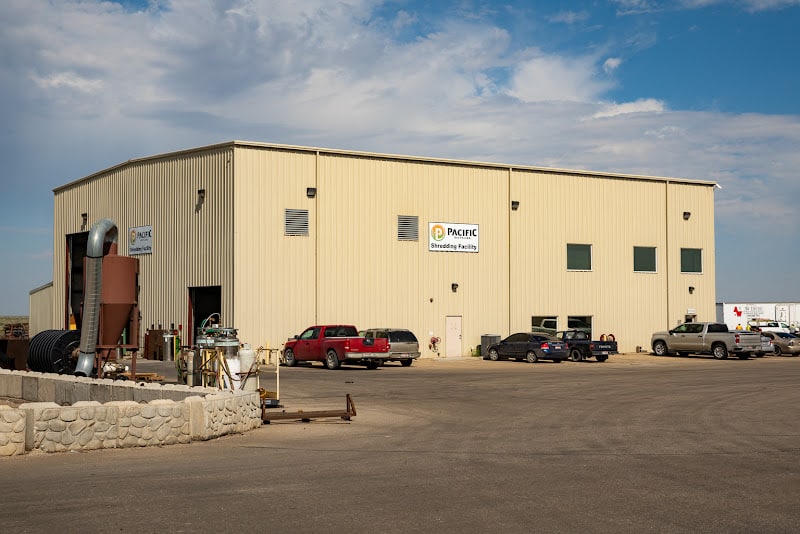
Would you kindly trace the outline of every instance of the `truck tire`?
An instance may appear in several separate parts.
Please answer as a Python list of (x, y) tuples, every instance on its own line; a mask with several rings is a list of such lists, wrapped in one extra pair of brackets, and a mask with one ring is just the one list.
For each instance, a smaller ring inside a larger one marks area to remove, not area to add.
[(718, 343), (712, 346), (712, 353), (715, 359), (727, 359), (728, 355), (728, 351), (725, 345), (721, 343)]
[(412, 359), (404, 359), (406, 360), (401, 360), (401, 364), (403, 367), (407, 367), (412, 365), (413, 361)]
[(366, 362), (365, 366), (366, 366), (367, 369), (372, 370), (376, 369), (379, 367), (379, 363), (370, 361), (371, 362)]
[(653, 343), (653, 349), (654, 353), (658, 356), (667, 356), (668, 352), (667, 346), (665, 342), (660, 340)]
[(340, 362), (336, 353), (334, 350), (329, 350), (326, 354), (325, 365), (328, 369), (333, 370), (339, 369), (340, 365)]
[(579, 362), (583, 360), (583, 356), (581, 351), (578, 349), (573, 349), (570, 353), (570, 360), (574, 362)]
[(746, 352), (742, 352), (737, 355), (740, 360), (745, 360), (750, 358), (750, 353)]
[(608, 358), (608, 356), (604, 355), (600, 355), (596, 357), (597, 361), (603, 363), (601, 362), (605, 362)]
[(498, 361), (499, 359), (499, 355), (496, 349), (494, 348), (493, 348), (489, 350), (489, 359), (492, 361)]
[(292, 349), (287, 349), (284, 353), (284, 357), (285, 363), (287, 367), (293, 367), (297, 365), (297, 361), (294, 356), (293, 351)]
[(538, 357), (534, 351), (528, 351), (526, 354), (526, 361), (529, 363), (535, 363), (538, 361)]

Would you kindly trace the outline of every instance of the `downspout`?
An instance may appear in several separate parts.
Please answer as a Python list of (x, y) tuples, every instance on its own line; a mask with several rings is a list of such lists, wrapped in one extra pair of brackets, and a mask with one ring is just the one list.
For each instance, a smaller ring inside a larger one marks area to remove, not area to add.
[(510, 331), (512, 320), (512, 305), (511, 298), (512, 290), (511, 286), (512, 280), (512, 273), (511, 269), (512, 257), (512, 245), (511, 241), (512, 231), (512, 211), (510, 208), (512, 200), (511, 195), (513, 168), (509, 166), (507, 178), (507, 191), (506, 208), (508, 215), (507, 223), (508, 227), (507, 254), (507, 262), (508, 266), (507, 271), (507, 304), (508, 302), (506, 331)]
[(95, 360), (97, 339), (99, 328), (102, 263), (104, 252), (104, 245), (107, 240), (116, 245), (118, 231), (115, 223), (109, 219), (102, 219), (93, 225), (88, 238), (85, 268), (86, 268), (84, 289), (85, 293), (78, 362), (75, 371), (75, 376), (91, 376), (94, 366)]
[(671, 309), (670, 278), (671, 274), (670, 269), (670, 255), (671, 251), (670, 242), (670, 234), (669, 230), (670, 220), (669, 205), (670, 181), (666, 179), (665, 184), (665, 260), (666, 282), (666, 325), (669, 330), (672, 324), (671, 313)]
[[(315, 196), (313, 205), (314, 209), (313, 218), (314, 216), (314, 324), (318, 324), (319, 310), (319, 255), (319, 210), (318, 191), (317, 196)], [(314, 187), (318, 189), (319, 178), (320, 150), (315, 151), (315, 166)]]

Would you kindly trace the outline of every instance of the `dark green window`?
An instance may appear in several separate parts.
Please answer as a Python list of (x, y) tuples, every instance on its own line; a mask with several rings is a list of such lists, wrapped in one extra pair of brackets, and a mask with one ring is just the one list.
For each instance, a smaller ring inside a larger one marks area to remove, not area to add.
[(567, 244), (567, 270), (591, 270), (592, 266), (592, 249), (591, 245), (585, 244)]
[(682, 248), (681, 251), (681, 273), (702, 273), (702, 249)]
[(634, 246), (633, 252), (634, 260), (634, 272), (656, 272), (656, 247), (640, 247)]

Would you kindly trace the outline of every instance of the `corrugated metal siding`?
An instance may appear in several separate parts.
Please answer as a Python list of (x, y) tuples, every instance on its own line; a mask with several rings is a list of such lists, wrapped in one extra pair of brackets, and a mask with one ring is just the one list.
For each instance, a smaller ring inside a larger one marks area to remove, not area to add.
[[(287, 338), (301, 332), (303, 327), (316, 323), (315, 266), (316, 218), (317, 200), (306, 197), (306, 188), (315, 186), (316, 154), (306, 152), (290, 152), (253, 148), (236, 148), (235, 193), (235, 239), (236, 260), (234, 268), (236, 281), (235, 294), (237, 325), (240, 339), (257, 347), (281, 348)], [(309, 236), (284, 236), (284, 213), (286, 209), (309, 210)]]
[[(675, 327), (690, 310), (696, 310), (698, 321), (716, 321), (715, 268), (714, 208), (713, 198), (714, 188), (683, 184), (669, 184), (668, 189), (668, 215), (669, 225), (668, 232), (670, 240), (673, 244), (669, 259), (671, 276), (670, 280), (669, 323), (664, 326)], [(681, 273), (680, 256), (681, 248), (702, 248), (703, 273)], [(683, 211), (691, 214), (688, 220), (683, 220)], [(687, 289), (691, 286), (696, 288), (691, 295)]]
[(29, 336), (32, 337), (38, 333), (45, 330), (51, 329), (53, 310), (53, 285), (50, 283), (30, 292), (29, 297)]
[[(167, 327), (172, 324), (188, 326), (188, 287), (222, 286), (222, 323), (235, 322), (233, 314), (233, 214), (232, 147), (132, 162), (58, 190), (55, 195), (54, 234), (54, 289), (53, 328), (66, 327), (65, 235), (91, 230), (92, 224), (105, 217), (115, 221), (119, 231), (119, 255), (128, 255), (127, 231), (132, 227), (153, 225), (153, 254), (135, 255), (139, 260), (140, 282), (139, 304), (142, 317), (142, 333), (152, 324)], [(205, 189), (205, 201), (198, 206), (198, 189)], [(81, 213), (88, 213), (87, 228), (81, 228)]]
[[(560, 327), (566, 328), (568, 316), (591, 316), (595, 336), (611, 333), (630, 351), (643, 341), (641, 333), (660, 328), (665, 319), (666, 293), (666, 271), (662, 259), (665, 255), (664, 183), (617, 179), (606, 179), (569, 174), (514, 171), (511, 197), (520, 200), (520, 209), (511, 213), (512, 287), (511, 310), (512, 330), (530, 329), (532, 315), (553, 315), (559, 317)], [(567, 243), (592, 245), (592, 267), (590, 271), (567, 271)], [(635, 273), (633, 269), (633, 246), (652, 246), (657, 248), (658, 273)]]
[[(445, 338), (445, 316), (462, 316), (464, 355), (480, 342), (480, 335), (529, 330), (531, 315), (557, 315), (563, 324), (570, 315), (592, 315), (596, 334), (614, 332), (623, 351), (648, 346), (651, 331), (674, 325), (688, 309), (696, 309), (699, 320), (712, 319), (715, 309), (713, 183), (539, 169), (475, 164), (237, 142), (130, 162), (66, 186), (56, 192), (54, 260), (53, 327), (65, 327), (64, 235), (81, 231), (80, 213), (88, 212), (90, 224), (105, 216), (114, 219), (120, 230), (120, 254), (127, 254), (125, 232), (132, 226), (153, 225), (155, 254), (139, 256), (143, 326), (186, 322), (188, 287), (222, 285), (222, 323), (238, 328), (242, 342), (279, 348), (286, 339), (311, 323), (350, 322), (361, 328), (387, 326), (411, 328), (418, 336), (426, 356), (429, 335)], [(480, 225), (480, 253), (428, 252), (428, 225), (431, 221)], [(593, 264), (590, 272), (567, 272), (566, 243), (592, 244)], [(309, 236), (284, 236), (284, 210), (309, 210)], [(681, 246), (703, 248), (704, 273), (696, 275), (679, 274)], [(633, 272), (633, 246), (657, 247), (657, 273)], [(397, 240), (397, 216), (418, 216), (419, 241)], [(196, 210), (197, 189), (206, 189), (205, 203)], [(308, 186), (318, 189), (315, 200), (305, 196)], [(692, 211), (690, 221), (682, 220), (682, 211)], [(520, 201), (519, 211), (511, 211), (511, 201)], [(688, 285), (698, 288), (689, 296)]]
[[(613, 333), (624, 351), (633, 351), (638, 346), (648, 350), (650, 332), (676, 325), (690, 307), (697, 310), (699, 320), (713, 320), (714, 307), (713, 190), (710, 186), (581, 176), (573, 174), (514, 171), (510, 197), (521, 202), (519, 210), (511, 213), (511, 331), (529, 329), (532, 315), (556, 315), (563, 329), (569, 316), (592, 316), (595, 335)], [(592, 271), (568, 271), (566, 267), (566, 243), (592, 245)], [(680, 275), (680, 247), (703, 247), (704, 271), (702, 275)], [(633, 246), (656, 247), (657, 273), (642, 273), (633, 271)], [(692, 211), (690, 221), (683, 221), (682, 211)], [(698, 288), (692, 296), (688, 292), (688, 285)]]
[[(481, 333), (507, 329), (507, 278), (495, 274), (507, 272), (507, 214), (497, 206), (505, 206), (507, 197), (507, 174), (505, 170), (372, 158), (324, 156), (320, 161), (318, 208), (319, 212), (319, 321), (352, 322), (361, 328), (382, 326), (411, 328), (425, 347), (431, 334), (443, 338), (446, 315), (463, 315), (463, 348), (465, 353), (479, 343)], [(480, 233), (480, 253), (428, 252), (428, 226), (430, 222), (479, 224)], [(419, 216), (420, 238), (417, 242), (397, 241), (397, 215)], [(451, 291), (451, 283), (459, 283), (458, 292)]]

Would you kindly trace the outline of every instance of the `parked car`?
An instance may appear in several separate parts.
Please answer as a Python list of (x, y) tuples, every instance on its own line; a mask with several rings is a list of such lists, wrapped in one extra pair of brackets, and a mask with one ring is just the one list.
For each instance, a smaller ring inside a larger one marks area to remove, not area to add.
[(523, 360), (532, 363), (545, 359), (560, 362), (568, 357), (568, 351), (565, 343), (552, 335), (541, 333), (531, 333), (523, 332), (510, 335), (496, 344), (490, 345), (484, 358), (494, 361), (505, 359)]
[(367, 340), (377, 338), (387, 338), (389, 345), (389, 351), (382, 361), (399, 361), (402, 366), (411, 366), (414, 360), (420, 357), (421, 353), (419, 347), (419, 343), (414, 333), (406, 329), (383, 328), (367, 329), (359, 334)]
[(302, 333), (287, 341), (284, 345), (283, 355), (286, 365), (290, 367), (302, 361), (320, 361), (329, 369), (337, 369), (343, 364), (357, 364), (364, 365), (369, 369), (376, 369), (386, 357), (389, 351), (388, 340), (384, 338), (367, 339), (359, 336), (356, 327), (351, 325), (320, 325), (307, 328)]
[(774, 349), (773, 342), (772, 338), (761, 333), (761, 351), (754, 353), (756, 357), (762, 357), (767, 354), (774, 354)]
[(766, 337), (772, 340), (774, 354), (779, 355), (788, 355), (795, 356), (800, 355), (800, 337), (793, 334), (781, 332), (771, 332), (767, 331), (762, 333), (762, 336)]
[(727, 325), (723, 323), (690, 322), (682, 324), (672, 330), (653, 333), (651, 340), (651, 346), (654, 353), (659, 356), (663, 356), (673, 353), (681, 355), (692, 354), (711, 354), (717, 359), (726, 359), (730, 353), (734, 353), (741, 359), (748, 359), (750, 355), (761, 351), (761, 337), (759, 333), (746, 331), (729, 331)]
[(556, 332), (555, 336), (566, 343), (566, 347), (569, 355), (569, 359), (576, 362), (593, 357), (599, 362), (603, 362), (607, 360), (610, 355), (618, 353), (618, 346), (616, 341), (612, 339), (608, 340), (601, 338), (601, 340), (592, 340), (589, 334), (581, 330), (569, 330), (567, 331)]

